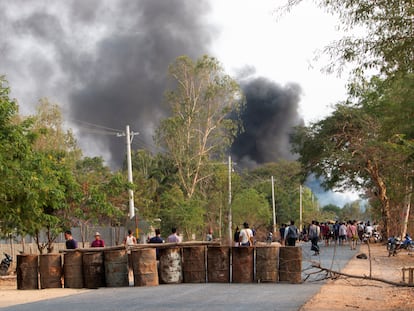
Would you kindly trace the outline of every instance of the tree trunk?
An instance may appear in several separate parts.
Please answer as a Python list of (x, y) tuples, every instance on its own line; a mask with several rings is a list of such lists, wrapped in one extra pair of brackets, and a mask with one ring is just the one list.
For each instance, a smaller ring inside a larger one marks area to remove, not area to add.
[(391, 217), (390, 208), (390, 204), (389, 199), (387, 193), (387, 187), (385, 182), (381, 176), (379, 172), (378, 166), (368, 159), (366, 169), (370, 175), (373, 182), (377, 185), (378, 191), (377, 196), (381, 203), (382, 208), (381, 210), (384, 227), (382, 231), (383, 236), (390, 237), (390, 232), (389, 224)]
[(402, 228), (401, 237), (404, 238), (407, 232), (408, 223), (410, 211), (411, 202), (413, 186), (412, 183), (412, 181), (410, 180), (406, 187), (405, 198), (405, 203), (403, 207), (403, 223)]

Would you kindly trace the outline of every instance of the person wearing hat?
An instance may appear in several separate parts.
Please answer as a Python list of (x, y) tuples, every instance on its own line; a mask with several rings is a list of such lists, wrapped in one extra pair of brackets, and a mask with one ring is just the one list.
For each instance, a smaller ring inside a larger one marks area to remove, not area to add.
[(96, 232), (95, 235), (95, 240), (91, 243), (91, 247), (104, 247), (105, 245), (105, 244), (104, 240), (102, 240), (99, 232)]
[(239, 240), (241, 246), (252, 246), (253, 244), (253, 233), (251, 229), (249, 228), (249, 224), (246, 222), (244, 222), (243, 225), (243, 229), (240, 231)]

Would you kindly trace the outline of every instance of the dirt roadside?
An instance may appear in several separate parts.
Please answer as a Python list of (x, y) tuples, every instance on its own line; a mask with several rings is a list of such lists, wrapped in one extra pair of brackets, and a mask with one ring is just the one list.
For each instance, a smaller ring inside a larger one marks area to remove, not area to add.
[[(314, 297), (303, 306), (299, 311), (305, 311), (316, 310), (320, 311), (329, 310), (364, 310), (399, 311), (414, 310), (414, 287), (399, 287), (375, 281), (341, 277), (335, 280), (329, 280)], [(414, 267), (414, 255), (402, 251), (394, 257), (388, 257), (388, 253), (384, 245), (374, 244), (370, 244), (371, 256), (371, 276), (391, 281), (398, 282), (402, 282), (402, 268)], [(359, 259), (354, 256), (342, 272), (352, 275), (369, 276), (370, 270), (370, 261), (367, 259)], [(367, 245), (362, 245), (359, 252), (355, 255), (363, 253), (369, 254)]]
[[(371, 311), (376, 310), (395, 310), (399, 311), (406, 310), (414, 310), (414, 288), (392, 286), (381, 282), (347, 278), (342, 278), (335, 280), (329, 280), (314, 297), (299, 310), (304, 311), (316, 310), (320, 311), (329, 310), (367, 310)], [(0, 308), (18, 304), (72, 295), (76, 295), (83, 292), (90, 291), (87, 289), (55, 289), (33, 290), (17, 290), (16, 279), (12, 277), (8, 277), (0, 279)], [(384, 245), (375, 244), (371, 246), (371, 252), (372, 276), (396, 282), (402, 282), (402, 267), (414, 267), (414, 257), (401, 251), (396, 257), (389, 257)], [(360, 276), (369, 275), (369, 260), (365, 259), (359, 259), (354, 256), (342, 272)], [(368, 249), (366, 245), (362, 245), (358, 254), (363, 253), (368, 254)]]

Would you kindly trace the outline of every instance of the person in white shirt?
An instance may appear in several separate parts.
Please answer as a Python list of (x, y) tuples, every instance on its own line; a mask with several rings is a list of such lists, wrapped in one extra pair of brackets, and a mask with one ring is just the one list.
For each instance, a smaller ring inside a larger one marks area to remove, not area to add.
[(372, 237), (373, 231), (374, 230), (373, 225), (372, 227), (369, 221), (366, 224), (365, 229), (365, 233), (367, 233), (369, 237)]
[(181, 242), (181, 240), (177, 233), (177, 230), (174, 226), (171, 231), (171, 234), (168, 236), (167, 241), (169, 243), (177, 243)]
[(124, 241), (124, 245), (128, 247), (129, 246), (136, 244), (137, 244), (137, 241), (132, 232), (132, 230), (128, 230), (128, 234), (125, 238)]
[(253, 244), (253, 233), (251, 229), (250, 230), (249, 225), (246, 221), (245, 223), (244, 221), (243, 228), (240, 232), (239, 239), (241, 247), (242, 246), (252, 246)]

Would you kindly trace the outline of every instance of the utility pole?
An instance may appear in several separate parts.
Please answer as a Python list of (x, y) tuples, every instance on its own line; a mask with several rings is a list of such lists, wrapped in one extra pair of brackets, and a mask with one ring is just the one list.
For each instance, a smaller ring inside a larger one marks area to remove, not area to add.
[(301, 184), (299, 188), (300, 196), (300, 214), (299, 227), (300, 233), (302, 230), (302, 211), (303, 207), (302, 202), (302, 186)]
[[(138, 135), (139, 133), (130, 132), (129, 124), (128, 126), (127, 124), (125, 133), (117, 134), (118, 137), (123, 136), (127, 137), (126, 138), (126, 142), (127, 166), (128, 182), (132, 184), (133, 183), (132, 172), (131, 148), (131, 145), (133, 138), (134, 135)], [(134, 198), (133, 190), (129, 188), (128, 192), (129, 196), (129, 216), (131, 220), (135, 215)]]
[(229, 185), (228, 183), (229, 190), (228, 188), (229, 193), (228, 200), (229, 209), (228, 213), (228, 225), (229, 241), (229, 245), (232, 245), (232, 207), (231, 209), (232, 198), (231, 181), (232, 167), (231, 156), (229, 156), (228, 159), (228, 177)]
[(276, 232), (276, 219), (275, 204), (275, 200), (274, 183), (274, 178), (275, 177), (271, 176), (272, 193), (272, 199), (273, 215), (273, 234), (277, 233)]

